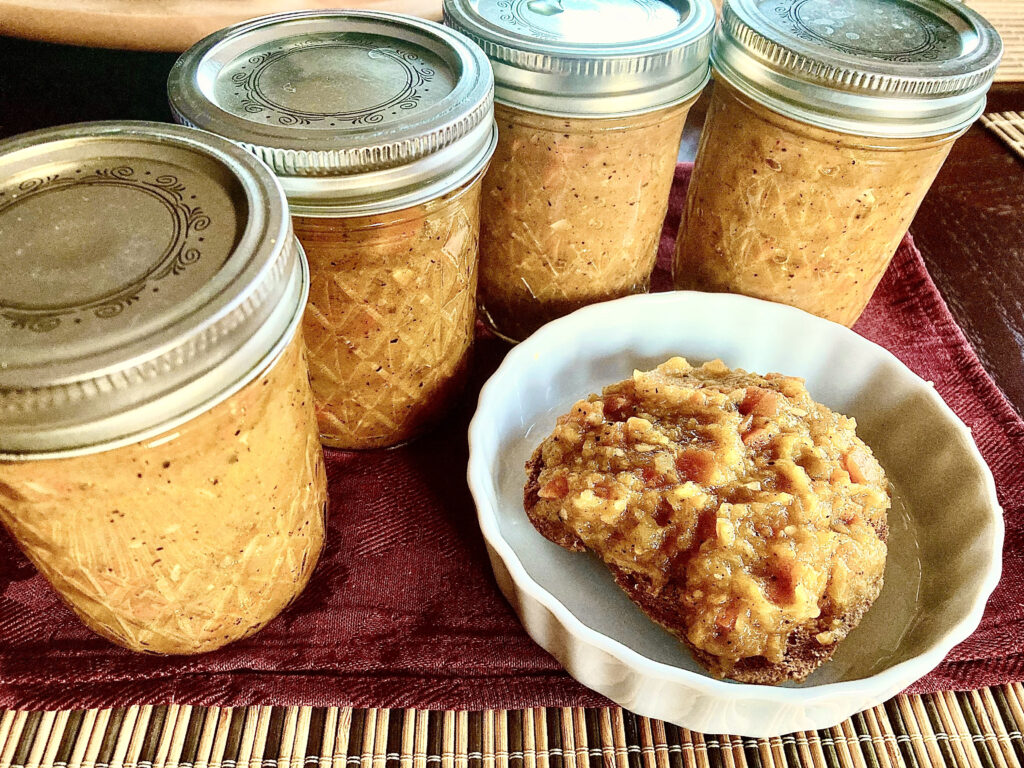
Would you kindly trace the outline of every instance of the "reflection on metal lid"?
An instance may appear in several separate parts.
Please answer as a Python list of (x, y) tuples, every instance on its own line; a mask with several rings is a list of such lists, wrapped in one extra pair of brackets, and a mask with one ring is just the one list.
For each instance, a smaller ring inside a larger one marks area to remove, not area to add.
[(918, 136), (951, 133), (968, 126), (980, 113), (1003, 48), (997, 32), (979, 15), (962, 4), (948, 0), (727, 0), (712, 52), (713, 65), (730, 83), (783, 114), (828, 128), (867, 135)]
[(495, 70), (495, 97), (499, 101), (535, 112), (593, 117), (649, 111), (694, 97), (707, 81), (710, 40), (716, 15), (709, 0), (444, 0), (445, 21), (477, 42), (485, 50)]
[(302, 259), (293, 239), (282, 189), (263, 165), (231, 143), (192, 129), (160, 123), (84, 123), (27, 134), (0, 142), (0, 322), (0, 454), (79, 451), (140, 438), (218, 400), (245, 382), (289, 339), (303, 301)]
[(178, 120), (225, 136), (262, 158), (281, 178), (292, 204), (310, 214), (319, 205), (353, 214), (411, 205), (436, 193), (437, 186), (456, 186), (468, 167), (486, 162), (493, 139), (493, 77), (484, 54), (462, 35), (433, 22), (393, 14), (361, 11), (310, 11), (267, 16), (217, 32), (184, 53), (172, 69), (168, 84), (170, 102)]

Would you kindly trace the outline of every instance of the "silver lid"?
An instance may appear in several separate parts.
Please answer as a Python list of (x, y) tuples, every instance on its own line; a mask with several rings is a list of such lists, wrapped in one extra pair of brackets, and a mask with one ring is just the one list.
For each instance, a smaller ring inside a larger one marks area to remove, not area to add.
[(782, 114), (821, 127), (868, 136), (913, 137), (951, 133), (964, 129), (980, 115), (1002, 51), (1001, 40), (993, 27), (969, 7), (950, 0), (725, 0), (722, 23), (713, 43), (712, 60), (717, 73), (742, 92)]
[(292, 233), (284, 192), (263, 164), (228, 141), (187, 127), (143, 122), (97, 122), (37, 131), (0, 142), (0, 323), (0, 458), (20, 459), (92, 452), (134, 442), (167, 430), (218, 403), (259, 374), (289, 342), (300, 319), (309, 285), (304, 258)]
[(444, 22), (464, 33), (483, 48), (494, 68), (496, 101), (543, 114), (586, 117), (605, 117), (650, 111), (678, 103), (696, 95), (709, 80), (709, 49), (716, 16), (710, 0), (444, 0)]
[(216, 32), (186, 51), (172, 68), (168, 83), (170, 104), (177, 120), (227, 137), (263, 159), (279, 176), (295, 212), (310, 215), (353, 215), (382, 212), (415, 205), (457, 187), (484, 168), (497, 141), (493, 115), (493, 77), (485, 56), (463, 36), (434, 22), (390, 13), (359, 11), (306, 11), (266, 16)]

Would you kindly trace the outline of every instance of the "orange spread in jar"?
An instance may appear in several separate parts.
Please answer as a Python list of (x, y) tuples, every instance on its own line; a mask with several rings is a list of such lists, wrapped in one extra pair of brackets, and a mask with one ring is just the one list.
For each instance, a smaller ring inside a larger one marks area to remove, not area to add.
[(353, 449), (389, 446), (414, 437), (437, 421), (462, 389), (474, 334), (480, 185), (480, 177), (436, 200), (395, 212), (343, 218), (293, 217), (294, 229), (308, 256), (312, 284), (303, 327), (310, 351), (310, 373), (321, 435), (325, 445)]
[(817, 315), (850, 326), (860, 317), (958, 134), (920, 138), (887, 139), (856, 136), (807, 125), (755, 103), (720, 79), (715, 84), (688, 194), (673, 268), (675, 288), (738, 293), (793, 305)]
[(531, 113), (498, 103), (495, 107), (500, 139), (485, 180), (482, 206), (480, 299), (481, 315), (499, 334), (519, 341), (545, 323), (588, 304), (646, 291), (654, 264), (677, 158), (680, 138), (691, 102), (642, 114), (611, 118), (558, 117)]
[(162, 435), (112, 450), (65, 458), (0, 462), (0, 520), (28, 557), (89, 628), (132, 651), (187, 655), (209, 651), (255, 633), (287, 606), (305, 587), (317, 562), (324, 538), (327, 497), (322, 451), (317, 436), (301, 336), (297, 336), (269, 369), (216, 406)]

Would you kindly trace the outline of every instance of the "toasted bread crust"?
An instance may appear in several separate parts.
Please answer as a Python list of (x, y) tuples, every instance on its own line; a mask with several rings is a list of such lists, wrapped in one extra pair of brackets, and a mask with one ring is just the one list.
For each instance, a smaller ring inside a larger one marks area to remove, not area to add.
[(559, 520), (555, 521), (544, 518), (536, 514), (536, 510), (539, 500), (539, 477), (542, 467), (541, 450), (538, 446), (526, 465), (528, 480), (524, 489), (524, 507), (533, 526), (547, 539), (570, 551), (585, 552), (586, 547), (580, 538)]
[[(697, 661), (713, 673), (744, 683), (774, 685), (789, 681), (801, 682), (819, 666), (832, 656), (838, 644), (859, 622), (871, 603), (867, 602), (839, 617), (823, 616), (814, 625), (801, 627), (790, 635), (782, 662), (774, 663), (761, 656), (742, 659), (733, 667), (725, 669), (717, 658), (693, 646), (686, 637), (684, 619), (681, 609), (682, 598), (677, 587), (670, 585), (658, 594), (644, 580), (619, 569), (611, 568), (617, 583), (647, 616), (671, 633), (687, 646)], [(816, 635), (829, 630), (836, 639), (828, 644), (819, 643)], [(875, 597), (881, 589), (881, 579), (878, 579)], [(840, 624), (832, 624), (837, 617)]]

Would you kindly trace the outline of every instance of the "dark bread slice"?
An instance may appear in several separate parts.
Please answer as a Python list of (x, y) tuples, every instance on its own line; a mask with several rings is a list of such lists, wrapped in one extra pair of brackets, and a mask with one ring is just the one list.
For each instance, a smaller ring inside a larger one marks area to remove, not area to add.
[[(698, 663), (715, 674), (748, 684), (776, 685), (788, 681), (801, 681), (832, 656), (838, 644), (859, 622), (881, 590), (882, 578), (876, 579), (870, 591), (872, 597), (840, 616), (823, 614), (813, 625), (800, 627), (790, 635), (783, 660), (775, 663), (761, 656), (742, 659), (730, 669), (724, 669), (717, 658), (693, 646), (686, 637), (685, 617), (682, 610), (682, 590), (672, 582), (659, 592), (643, 577), (608, 565), (618, 584), (648, 617), (671, 633), (687, 646)], [(587, 549), (582, 540), (559, 520), (552, 520), (538, 516), (535, 511), (539, 500), (539, 476), (543, 467), (539, 447), (526, 464), (528, 480), (524, 490), (524, 507), (532, 524), (544, 537), (568, 550), (581, 552)], [(887, 542), (888, 528), (886, 521), (871, 523), (881, 541)], [(818, 643), (817, 634), (826, 631), (834, 633), (836, 641), (829, 644)]]
[[(784, 657), (781, 662), (774, 663), (761, 656), (742, 659), (730, 669), (724, 669), (717, 658), (693, 646), (685, 636), (685, 621), (681, 610), (682, 596), (678, 588), (670, 584), (659, 593), (655, 592), (646, 580), (612, 566), (612, 571), (618, 584), (647, 616), (671, 633), (687, 646), (696, 660), (703, 666), (714, 673), (744, 683), (774, 685), (789, 681), (802, 681), (813, 671), (832, 656), (839, 642), (859, 621), (870, 605), (871, 600), (839, 617), (823, 615), (814, 624), (800, 627), (790, 635)], [(815, 637), (823, 631), (832, 631), (837, 639), (834, 643), (822, 645)], [(832, 623), (834, 618), (841, 620), (839, 626)], [(878, 579), (877, 590), (881, 589), (881, 579)]]
[(587, 549), (582, 540), (560, 520), (551, 520), (538, 516), (535, 511), (540, 500), (539, 493), (539, 476), (542, 470), (541, 449), (539, 446), (534, 452), (526, 465), (528, 480), (524, 489), (524, 507), (533, 526), (547, 539), (570, 551), (585, 552)]

